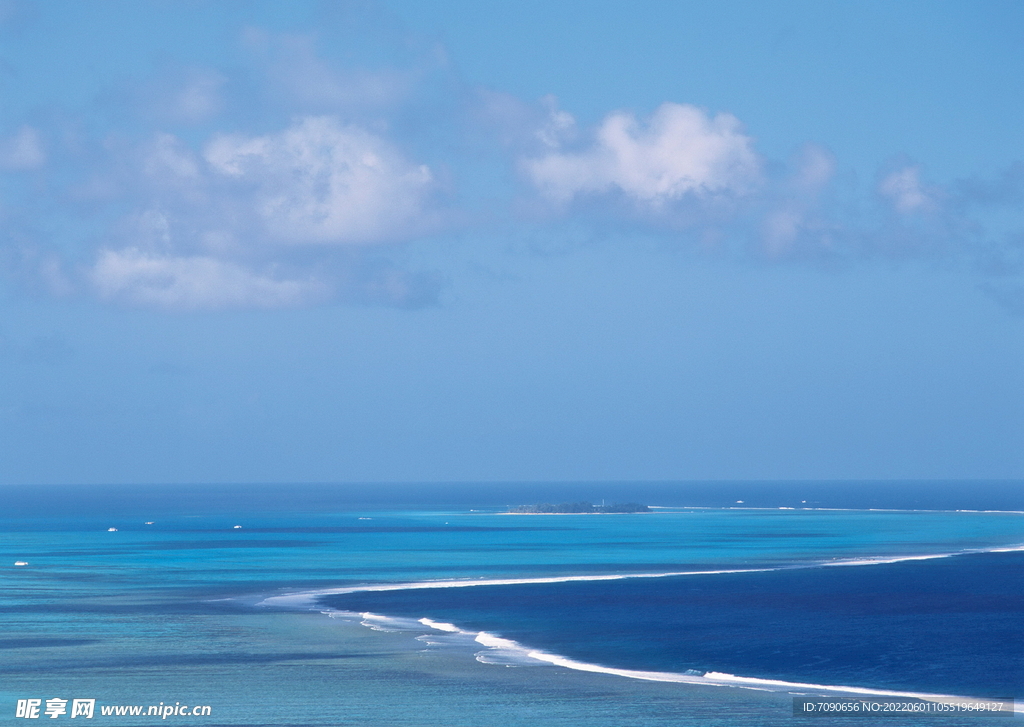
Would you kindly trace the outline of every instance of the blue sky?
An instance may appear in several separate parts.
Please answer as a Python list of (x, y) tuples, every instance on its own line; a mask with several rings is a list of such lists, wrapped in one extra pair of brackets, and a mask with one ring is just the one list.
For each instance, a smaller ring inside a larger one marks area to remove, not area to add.
[(1013, 2), (162, 2), (4, 2), (0, 16), (0, 483), (975, 478), (1024, 477), (1024, 6)]

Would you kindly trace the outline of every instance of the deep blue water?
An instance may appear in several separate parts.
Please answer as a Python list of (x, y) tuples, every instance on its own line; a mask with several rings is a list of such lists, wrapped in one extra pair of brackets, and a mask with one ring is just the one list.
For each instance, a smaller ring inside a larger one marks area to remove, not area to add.
[(323, 598), (323, 602), (338, 609), (438, 620), (492, 633), (579, 660), (620, 668), (681, 672), (690, 669), (822, 684), (854, 685), (935, 693), (1001, 697), (1019, 693), (1024, 682), (1024, 553), (993, 553), (869, 566), (824, 567), (762, 572), (605, 581), (357, 593)]

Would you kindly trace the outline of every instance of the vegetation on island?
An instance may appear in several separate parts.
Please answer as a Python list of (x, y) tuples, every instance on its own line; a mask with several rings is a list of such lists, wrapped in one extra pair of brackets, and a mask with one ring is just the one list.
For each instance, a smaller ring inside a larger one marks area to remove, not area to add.
[(574, 503), (564, 503), (555, 505), (547, 503), (532, 505), (527, 505), (511, 508), (508, 512), (519, 514), (582, 514), (605, 513), (637, 513), (650, 512), (650, 507), (637, 503), (628, 503), (596, 506), (588, 502), (578, 502)]

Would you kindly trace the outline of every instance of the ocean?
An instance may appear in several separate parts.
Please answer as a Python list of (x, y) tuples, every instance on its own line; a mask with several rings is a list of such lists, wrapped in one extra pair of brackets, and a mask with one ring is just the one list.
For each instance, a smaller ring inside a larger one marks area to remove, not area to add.
[[(121, 725), (178, 722), (207, 725), (571, 725), (978, 724), (1021, 717), (1007, 712), (794, 715), (794, 697), (919, 703), (926, 695), (1024, 701), (1024, 487), (1019, 483), (599, 483), (361, 486), (0, 487), (0, 614), (0, 723), (23, 724), (32, 699), (41, 719), (70, 720), (74, 700), (95, 700), (95, 721)], [(511, 505), (601, 499), (652, 504), (650, 514), (508, 515)]]

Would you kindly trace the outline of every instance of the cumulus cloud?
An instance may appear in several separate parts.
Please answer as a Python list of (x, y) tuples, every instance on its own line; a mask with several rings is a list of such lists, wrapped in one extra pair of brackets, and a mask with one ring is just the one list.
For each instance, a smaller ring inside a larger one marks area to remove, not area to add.
[(278, 134), (264, 136), (218, 135), (206, 147), (204, 157), (215, 173), (237, 180), (244, 188), (252, 189), (251, 205), (272, 237), (283, 242), (340, 244), (377, 242), (414, 234), (427, 226), (427, 198), (433, 188), (433, 176), (428, 166), (411, 164), (386, 140), (354, 126), (343, 125), (331, 117), (307, 117)]
[(215, 134), (198, 154), (176, 136), (162, 132), (141, 146), (123, 187), (133, 185), (140, 205), (117, 225), (108, 243), (98, 252), (87, 278), (100, 297), (120, 303), (175, 308), (268, 307), (301, 305), (329, 299), (343, 283), (352, 289), (340, 292), (341, 297), (398, 305), (415, 305), (433, 294), (417, 278), (379, 264), (353, 278), (351, 259), (332, 265), (322, 254), (333, 248), (359, 248), (407, 239), (435, 222), (430, 198), (435, 186), (430, 168), (409, 162), (389, 140), (331, 116), (299, 118), (281, 131), (265, 135)]
[[(763, 159), (737, 117), (680, 103), (665, 102), (646, 118), (624, 111), (611, 112), (591, 129), (581, 125), (550, 96), (531, 102), (500, 91), (470, 88), (440, 59), (413, 49), (411, 62), (401, 67), (364, 66), (323, 52), (319, 35), (273, 34), (250, 28), (243, 31), (235, 68), (167, 64), (151, 76), (105, 92), (91, 110), (63, 110), (0, 133), (1, 216), (0, 262), (29, 287), (59, 295), (91, 293), (118, 304), (184, 309), (305, 305), (327, 300), (415, 307), (436, 302), (443, 278), (398, 265), (401, 245), (473, 220), (486, 232), (499, 234), (519, 210), (570, 216), (576, 240), (634, 228), (679, 244), (699, 241), (702, 250), (774, 262), (928, 258), (954, 261), (1001, 285), (990, 294), (1019, 309), (1022, 237), (1012, 215), (1024, 197), (1024, 164), (1012, 165), (996, 178), (930, 185), (913, 162), (885, 168), (873, 190), (860, 187), (825, 147), (808, 143), (787, 162)], [(505, 165), (514, 167), (530, 192), (517, 196)], [(459, 210), (447, 195), (458, 185)], [(423, 261), (426, 245), (407, 258)], [(365, 41), (360, 25), (348, 39)], [(997, 231), (985, 230), (988, 211)], [(562, 226), (549, 236), (564, 239)]]
[[(646, 124), (641, 124), (632, 113), (618, 112), (607, 116), (595, 133), (593, 143), (581, 151), (556, 151), (524, 162), (525, 173), (543, 196), (556, 204), (564, 205), (581, 196), (620, 193), (642, 208), (657, 210), (686, 196), (701, 198), (743, 195), (755, 188), (761, 177), (761, 163), (753, 148), (752, 139), (744, 134), (739, 120), (726, 112), (711, 116), (697, 107), (667, 102), (657, 110)], [(555, 119), (559, 127), (571, 126), (571, 119), (563, 116)]]
[(15, 171), (20, 170), (28, 170), (40, 167), (45, 163), (46, 157), (41, 136), (38, 130), (25, 124), (15, 134), (0, 140), (0, 169)]
[[(309, 33), (275, 33), (235, 27), (236, 47), (213, 66), (190, 63), (190, 55), (171, 54), (151, 74), (113, 80), (77, 108), (38, 109), (0, 129), (0, 272), (26, 289), (62, 295), (90, 294), (115, 304), (184, 309), (307, 305), (329, 300), (416, 308), (437, 301), (442, 280), (419, 255), (406, 255), (402, 246), (452, 226), (457, 217), (449, 200), (449, 159), (437, 149), (440, 134), (449, 148), (459, 126), (452, 117), (460, 100), (443, 60), (376, 27), (378, 20), (354, 9), (350, 18), (341, 7), (323, 9), (334, 20)], [(385, 53), (373, 56), (383, 40)]]

